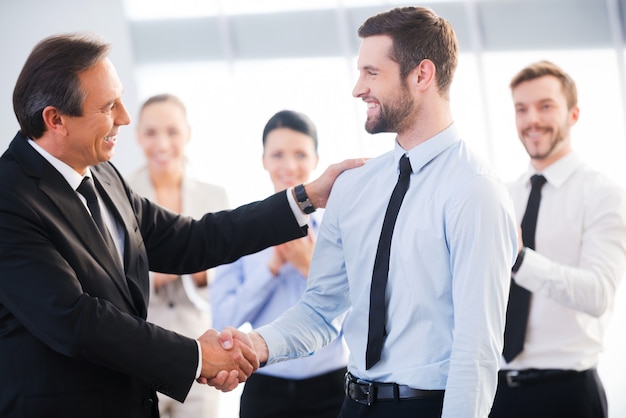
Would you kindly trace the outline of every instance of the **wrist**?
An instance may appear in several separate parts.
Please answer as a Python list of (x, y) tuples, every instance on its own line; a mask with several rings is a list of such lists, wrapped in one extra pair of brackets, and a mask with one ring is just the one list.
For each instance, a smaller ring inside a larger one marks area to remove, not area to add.
[(522, 247), (518, 254), (515, 262), (511, 270), (513, 273), (517, 273), (523, 262), (526, 250), (526, 247)]
[(268, 346), (263, 338), (259, 333), (253, 331), (248, 334), (252, 343), (254, 349), (257, 355), (257, 357), (260, 363), (260, 367), (265, 366), (268, 360), (269, 354)]

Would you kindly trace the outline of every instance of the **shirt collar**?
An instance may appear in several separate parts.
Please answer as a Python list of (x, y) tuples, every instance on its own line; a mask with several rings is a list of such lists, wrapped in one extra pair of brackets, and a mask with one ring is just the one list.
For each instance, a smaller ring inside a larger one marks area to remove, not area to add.
[(413, 174), (419, 172), (422, 168), (446, 149), (460, 140), (460, 135), (455, 124), (453, 123), (439, 133), (408, 151), (402, 148), (399, 144), (396, 138), (394, 152), (394, 162), (399, 171), (398, 162), (403, 155), (407, 154), (410, 160)]
[(52, 155), (31, 139), (28, 139), (29, 144), (41, 155), (63, 176), (70, 186), (75, 190), (79, 187), (83, 177), (92, 177), (91, 176), (90, 168), (88, 166), (84, 176), (82, 176), (67, 164)]
[(572, 151), (566, 155), (547, 167), (541, 172), (537, 172), (530, 164), (527, 173), (527, 180), (530, 181), (530, 177), (535, 174), (542, 174), (553, 187), (557, 188), (564, 184), (575, 172), (581, 163), (579, 156), (574, 152)]

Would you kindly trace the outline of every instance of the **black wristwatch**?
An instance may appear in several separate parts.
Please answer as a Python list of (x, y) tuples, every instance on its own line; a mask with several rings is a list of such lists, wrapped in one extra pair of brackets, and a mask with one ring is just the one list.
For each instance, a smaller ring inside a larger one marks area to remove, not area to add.
[(525, 255), (526, 249), (524, 246), (518, 254), (515, 262), (512, 268), (512, 272), (515, 273), (518, 271), (521, 266), (522, 263)]
[(301, 210), (306, 214), (311, 214), (316, 210), (309, 198), (306, 192), (303, 184), (299, 184), (301, 185), (295, 186), (294, 190), (297, 202)]

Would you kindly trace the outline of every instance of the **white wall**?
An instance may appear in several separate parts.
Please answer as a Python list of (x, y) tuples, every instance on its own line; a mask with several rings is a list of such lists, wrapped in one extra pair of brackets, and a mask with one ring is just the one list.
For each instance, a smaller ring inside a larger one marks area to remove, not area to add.
[[(85, 31), (98, 33), (113, 45), (110, 57), (116, 67), (125, 90), (123, 99), (132, 116), (137, 113), (137, 95), (133, 73), (134, 67), (129, 30), (124, 8), (123, 0), (96, 1), (90, 0), (70, 0), (54, 1), (32, 0), (0, 0), (0, 50), (3, 59), (0, 68), (0, 154), (4, 151), (20, 127), (13, 112), (12, 97), (15, 82), (28, 55), (37, 42), (48, 36), (60, 33)], [(132, 128), (122, 128), (113, 162), (124, 172), (136, 166), (138, 160), (143, 157), (133, 138)]]

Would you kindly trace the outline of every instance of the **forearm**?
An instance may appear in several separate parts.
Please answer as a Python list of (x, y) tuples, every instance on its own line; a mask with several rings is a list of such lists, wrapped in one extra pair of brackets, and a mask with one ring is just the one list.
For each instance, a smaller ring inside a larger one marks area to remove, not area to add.
[[(207, 214), (199, 220), (194, 220), (184, 217), (175, 217), (146, 203), (138, 217), (142, 228), (141, 234), (149, 256), (150, 270), (178, 274), (185, 274), (207, 269), (221, 264), (230, 263), (241, 257), (261, 250), (306, 235), (306, 229), (299, 226), (288, 203), (285, 192), (280, 192), (262, 201), (242, 206), (233, 210)], [(148, 222), (144, 228), (143, 217), (156, 222)], [(176, 271), (172, 271), (172, 266), (176, 266)]]
[[(260, 312), (267, 303), (278, 283), (269, 270), (261, 264), (253, 270), (259, 274), (248, 277), (242, 276), (247, 269), (243, 264), (243, 259), (231, 265), (219, 268), (219, 272), (211, 288), (211, 303), (213, 311), (214, 326), (219, 330), (227, 326), (239, 327), (246, 322), (254, 323)], [(264, 263), (261, 254), (256, 254), (248, 257), (259, 258), (259, 263)], [(248, 260), (252, 262), (256, 260)]]
[(327, 322), (320, 317), (320, 312), (312, 309), (309, 305), (299, 301), (276, 320), (270, 324), (254, 330), (263, 338), (267, 346), (268, 355), (267, 364), (308, 356), (328, 344), (339, 335), (342, 322), (338, 319)]
[(537, 252), (527, 249), (523, 262), (515, 276), (516, 282), (534, 293), (543, 295), (567, 307), (596, 317), (602, 315), (611, 304), (624, 271), (623, 261), (624, 255), (618, 255), (608, 264), (592, 266), (585, 268), (569, 266), (552, 261)]

